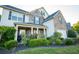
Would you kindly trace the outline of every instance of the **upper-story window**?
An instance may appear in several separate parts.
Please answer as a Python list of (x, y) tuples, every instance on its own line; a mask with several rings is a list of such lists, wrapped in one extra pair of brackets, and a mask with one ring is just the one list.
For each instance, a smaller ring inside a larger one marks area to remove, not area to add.
[(35, 17), (35, 24), (40, 24), (40, 20), (39, 17)]
[(62, 23), (62, 19), (63, 18), (59, 17), (59, 21), (62, 25), (63, 21)]
[(15, 21), (17, 21), (17, 17), (16, 16), (12, 16), (12, 18), (11, 19)]
[(25, 20), (25, 16), (21, 14), (16, 12), (11, 11), (10, 10), (8, 19), (10, 20), (23, 22)]
[(18, 21), (23, 21), (23, 18), (22, 17), (18, 17)]
[(30, 22), (29, 17), (27, 14), (25, 17), (25, 22), (27, 22), (25, 23)]
[(41, 15), (45, 16), (45, 12), (41, 11)]

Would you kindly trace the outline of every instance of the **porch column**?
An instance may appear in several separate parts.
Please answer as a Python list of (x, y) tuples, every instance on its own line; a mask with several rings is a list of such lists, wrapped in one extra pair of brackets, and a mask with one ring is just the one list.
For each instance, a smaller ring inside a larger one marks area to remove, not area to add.
[(18, 26), (16, 26), (15, 28), (16, 30), (15, 35), (15, 39), (17, 42), (18, 30)]
[(31, 34), (33, 34), (33, 27), (31, 27)]
[(36, 32), (37, 34), (37, 38), (39, 38), (39, 37), (38, 33), (39, 35), (38, 31), (38, 27)]
[(37, 30), (37, 34), (39, 34), (38, 31), (38, 27)]
[(44, 27), (44, 35), (46, 39), (46, 31)]

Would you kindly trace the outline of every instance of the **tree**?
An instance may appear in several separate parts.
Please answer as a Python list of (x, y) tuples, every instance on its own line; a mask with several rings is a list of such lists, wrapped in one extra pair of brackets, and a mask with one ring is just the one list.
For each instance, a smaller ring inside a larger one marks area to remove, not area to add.
[(74, 28), (72, 29), (79, 33), (79, 20), (78, 22), (74, 24), (72, 28)]
[(75, 38), (76, 36), (76, 32), (73, 30), (68, 30), (67, 36), (71, 38)]

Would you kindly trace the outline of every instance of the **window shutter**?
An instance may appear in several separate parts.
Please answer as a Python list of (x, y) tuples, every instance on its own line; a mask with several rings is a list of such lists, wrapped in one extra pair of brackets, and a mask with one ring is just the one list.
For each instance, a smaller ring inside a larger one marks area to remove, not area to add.
[(34, 17), (34, 25), (35, 23), (35, 15)]
[(0, 16), (0, 22), (1, 20), (1, 14)]
[(23, 15), (23, 22), (25, 22), (25, 15)]
[(11, 20), (11, 16), (12, 12), (11, 10), (9, 13), (9, 15), (8, 19)]

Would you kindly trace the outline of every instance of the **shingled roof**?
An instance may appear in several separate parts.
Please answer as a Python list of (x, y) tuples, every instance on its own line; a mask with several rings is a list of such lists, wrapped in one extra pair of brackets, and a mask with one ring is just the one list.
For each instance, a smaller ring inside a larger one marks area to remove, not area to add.
[(61, 11), (59, 10), (55, 12), (47, 17), (44, 21), (45, 22), (54, 18), (55, 15), (59, 12)]
[(28, 13), (30, 13), (26, 11), (15, 7), (8, 5), (0, 5), (0, 7), (12, 10), (22, 13), (25, 13), (23, 14)]

